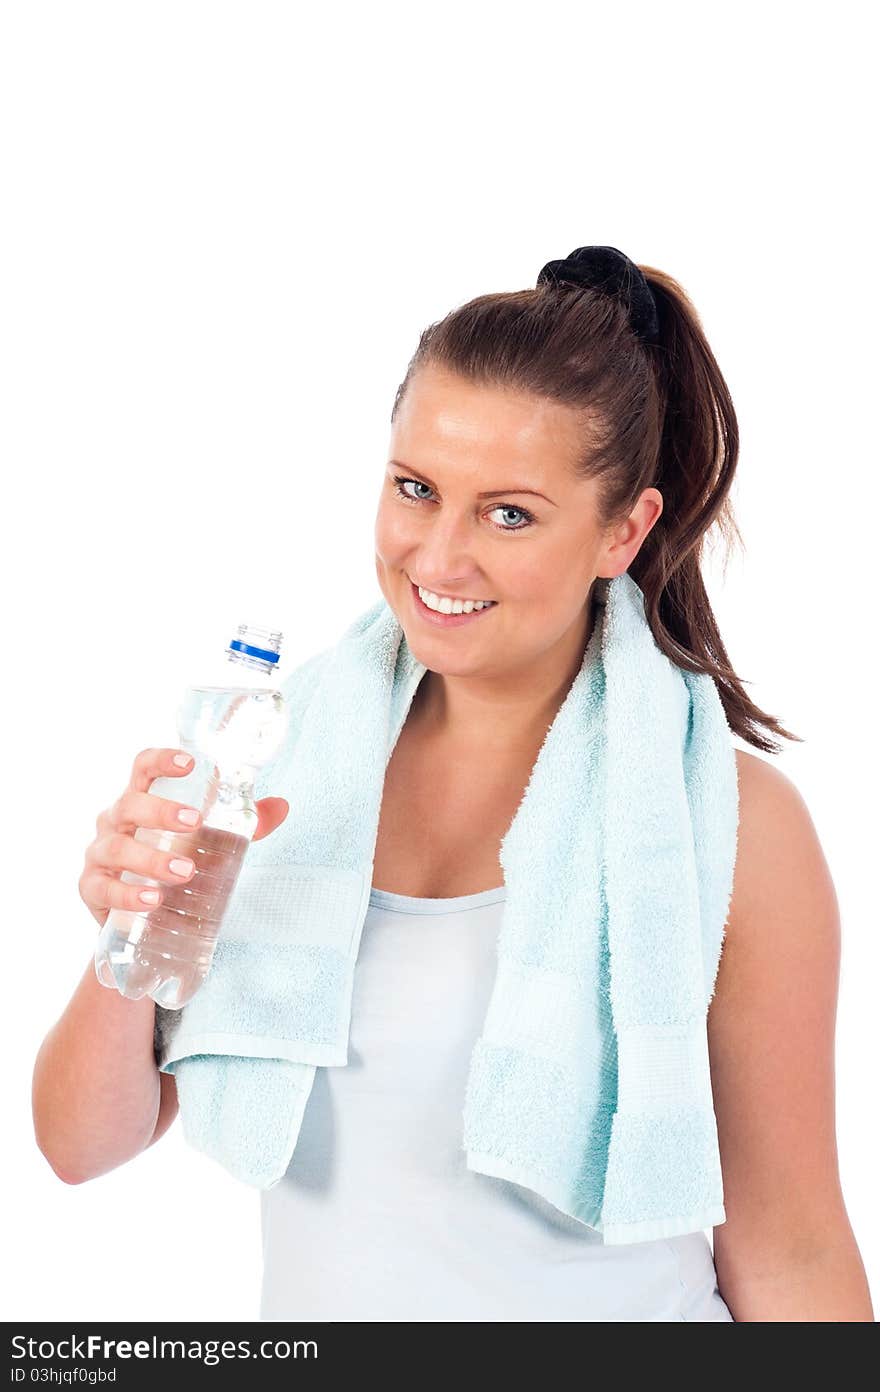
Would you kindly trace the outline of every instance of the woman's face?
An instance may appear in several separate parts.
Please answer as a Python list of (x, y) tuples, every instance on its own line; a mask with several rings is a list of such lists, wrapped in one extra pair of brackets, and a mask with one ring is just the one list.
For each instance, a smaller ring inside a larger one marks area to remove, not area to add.
[[(382, 592), (398, 618), (414, 656), (431, 670), (449, 675), (499, 676), (516, 674), (585, 629), (585, 608), (594, 578), (624, 572), (659, 510), (648, 494), (663, 502), (656, 490), (645, 490), (635, 514), (609, 537), (599, 528), (595, 482), (575, 479), (571, 464), (583, 449), (582, 423), (568, 407), (507, 389), (475, 385), (444, 369), (425, 366), (413, 375), (392, 427), (389, 456), (375, 523), (376, 572)], [(441, 597), (495, 601), (494, 605), (457, 626), (438, 626), (425, 616), (414, 583)]]

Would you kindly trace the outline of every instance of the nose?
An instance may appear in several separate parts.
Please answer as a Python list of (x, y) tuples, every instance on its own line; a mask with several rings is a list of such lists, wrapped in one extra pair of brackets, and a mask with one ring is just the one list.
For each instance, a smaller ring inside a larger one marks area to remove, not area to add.
[(410, 572), (419, 584), (438, 593), (483, 593), (486, 584), (467, 555), (467, 548), (462, 537), (462, 526), (452, 521), (443, 522), (436, 520), (432, 525), (429, 535), (423, 538), (414, 557)]

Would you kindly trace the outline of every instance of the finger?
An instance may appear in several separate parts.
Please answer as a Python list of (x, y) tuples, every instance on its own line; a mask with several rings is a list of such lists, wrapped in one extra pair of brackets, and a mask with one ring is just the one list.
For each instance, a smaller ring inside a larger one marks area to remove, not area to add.
[(176, 885), (188, 882), (196, 871), (193, 849), (195, 839), (192, 834), (171, 836), (167, 833), (159, 833), (155, 839), (138, 839), (126, 833), (113, 832), (91, 844), (86, 852), (86, 868), (117, 874), (128, 872), (148, 879)]
[[(134, 761), (128, 786), (125, 791), (146, 792), (155, 778), (163, 776), (184, 776), (193, 770), (193, 759), (186, 751), (172, 748), (149, 748), (140, 752)], [(96, 830), (99, 836), (109, 834), (117, 824), (118, 801), (101, 811), (96, 820)], [(179, 757), (188, 761), (183, 766), (174, 762)]]
[(164, 829), (184, 834), (198, 828), (201, 824), (201, 813), (185, 802), (179, 802), (152, 794), (127, 790), (108, 811), (107, 830), (131, 833), (138, 828)]
[[(146, 748), (135, 757), (128, 788), (135, 792), (146, 792), (154, 779), (161, 776), (184, 776), (193, 770), (193, 759), (186, 751), (176, 748)], [(176, 757), (185, 757), (188, 761), (184, 767), (174, 763)]]
[[(79, 887), (80, 896), (96, 917), (99, 911), (118, 909), (141, 913), (148, 912), (163, 902), (164, 892), (161, 885), (125, 882), (95, 866), (85, 871), (81, 877)], [(146, 902), (143, 898), (144, 894), (157, 897)]]
[(258, 826), (252, 839), (255, 841), (264, 837), (277, 828), (286, 818), (289, 812), (289, 805), (285, 799), (277, 797), (268, 797), (259, 800), (256, 804), (259, 816)]

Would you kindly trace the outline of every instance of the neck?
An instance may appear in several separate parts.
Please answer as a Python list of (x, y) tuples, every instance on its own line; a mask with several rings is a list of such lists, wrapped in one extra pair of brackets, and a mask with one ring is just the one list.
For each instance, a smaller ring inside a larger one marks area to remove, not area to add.
[(500, 678), (456, 677), (428, 671), (420, 683), (412, 704), (411, 715), (426, 735), (459, 747), (472, 745), (483, 752), (543, 738), (555, 718), (583, 664), (584, 653), (596, 621), (596, 607), (591, 598), (578, 620), (543, 657), (540, 663), (529, 662), (521, 672), (511, 671)]

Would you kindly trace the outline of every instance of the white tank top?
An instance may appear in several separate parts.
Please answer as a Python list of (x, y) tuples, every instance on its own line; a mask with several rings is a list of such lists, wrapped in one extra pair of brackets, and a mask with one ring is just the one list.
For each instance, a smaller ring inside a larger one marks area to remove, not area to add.
[(261, 1191), (263, 1274), (260, 1319), (284, 1321), (732, 1321), (718, 1288), (711, 1248), (705, 1232), (623, 1246), (603, 1246), (601, 1236), (522, 1187), (468, 1170), (462, 1145), (464, 1095), (470, 1056), (482, 1026), (495, 976), (495, 950), (506, 889), (502, 886), (482, 893), (445, 899), (415, 898), (373, 888), (356, 966), (348, 1065), (318, 1068), (288, 1173), (273, 1189)]

